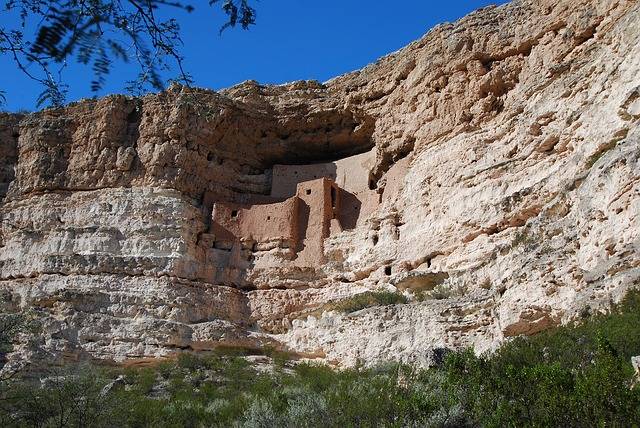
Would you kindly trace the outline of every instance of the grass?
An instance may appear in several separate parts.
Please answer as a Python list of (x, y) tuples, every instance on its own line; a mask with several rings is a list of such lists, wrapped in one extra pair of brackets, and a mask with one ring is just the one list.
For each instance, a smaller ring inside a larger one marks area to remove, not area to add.
[(416, 291), (414, 294), (416, 301), (437, 300), (441, 300), (463, 296), (469, 291), (467, 285), (461, 282), (456, 282), (452, 279), (449, 279), (444, 283), (436, 285), (432, 290), (424, 291)]
[[(440, 366), (424, 369), (396, 364), (382, 364), (373, 368), (357, 368), (338, 371), (324, 366), (286, 362), (266, 371), (259, 370), (234, 352), (206, 355), (185, 355), (154, 367), (123, 370), (86, 365), (70, 367), (63, 372), (50, 372), (47, 382), (26, 378), (0, 384), (0, 427), (44, 426), (153, 427), (413, 427), (421, 426), (448, 427), (483, 426), (490, 427), (551, 426), (582, 427), (586, 426), (637, 427), (640, 420), (640, 389), (634, 380), (630, 357), (640, 354), (640, 293), (634, 291), (608, 315), (592, 315), (585, 311), (583, 323), (512, 340), (494, 353), (477, 356), (469, 350), (449, 352)], [(396, 301), (391, 297), (382, 301)]]
[(515, 248), (521, 245), (528, 247), (537, 244), (537, 240), (533, 237), (527, 227), (526, 227), (519, 231), (518, 231), (510, 245), (511, 248)]
[(615, 134), (613, 139), (598, 149), (599, 150), (589, 158), (587, 162), (587, 169), (591, 169), (595, 164), (600, 159), (608, 152), (616, 147), (620, 141), (624, 140), (628, 134), (628, 129), (625, 128), (620, 130)]
[(385, 306), (399, 304), (405, 304), (409, 301), (405, 296), (399, 293), (386, 291), (371, 291), (358, 294), (348, 298), (335, 302), (330, 303), (323, 308), (324, 311), (333, 310), (345, 313), (351, 313), (366, 308), (378, 306)]
[(595, 164), (600, 159), (609, 151), (616, 147), (618, 141), (614, 140), (613, 140), (604, 146), (591, 156), (590, 157), (587, 162), (587, 169), (591, 169)]

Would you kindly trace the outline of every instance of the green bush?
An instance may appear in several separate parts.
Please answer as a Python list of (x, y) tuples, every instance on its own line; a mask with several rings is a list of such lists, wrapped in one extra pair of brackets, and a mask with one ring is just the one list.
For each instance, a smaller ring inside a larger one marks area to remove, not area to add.
[[(216, 353), (209, 355), (186, 355), (173, 362), (164, 362), (155, 367), (120, 370), (82, 366), (41, 375), (42, 383), (33, 377), (14, 381), (0, 391), (0, 427), (118, 426), (127, 427), (384, 427), (551, 426), (575, 427), (592, 426), (637, 426), (640, 419), (640, 388), (634, 384), (630, 357), (640, 353), (640, 293), (632, 293), (609, 315), (591, 315), (581, 325), (563, 327), (531, 337), (514, 339), (494, 353), (478, 356), (469, 350), (448, 353), (441, 366), (425, 369), (390, 363), (371, 368), (357, 368), (338, 371), (325, 366), (290, 362), (275, 366), (269, 371), (258, 371), (241, 356)], [(374, 301), (397, 303), (395, 296)]]
[(362, 293), (337, 302), (333, 302), (326, 307), (325, 310), (334, 310), (339, 312), (350, 313), (363, 309), (371, 307), (401, 304), (406, 304), (408, 301), (406, 297), (400, 293), (385, 291), (373, 291)]
[(611, 315), (592, 317), (579, 326), (562, 327), (530, 337), (520, 337), (506, 344), (493, 354), (477, 357), (470, 351), (453, 353), (447, 358), (446, 371), (450, 382), (461, 389), (460, 401), (473, 415), (477, 423), (488, 426), (515, 426), (525, 421), (532, 426), (628, 426), (631, 421), (640, 421), (640, 389), (632, 386), (633, 369), (630, 362), (631, 355), (640, 355), (640, 294), (633, 291)]
[(110, 426), (110, 421), (119, 421), (118, 409), (127, 406), (116, 394), (101, 393), (109, 381), (100, 370), (88, 366), (84, 366), (70, 370), (57, 371), (42, 379), (41, 386), (28, 381), (12, 385), (7, 395), (3, 397), (10, 405), (9, 409), (0, 406), (0, 414), (4, 413), (4, 419), (1, 415), (0, 420), (5, 419), (7, 426), (34, 426), (38, 427), (87, 426)]
[(449, 283), (445, 284), (439, 284), (431, 290), (425, 291), (419, 291), (415, 292), (414, 296), (417, 301), (436, 300), (442, 300), (457, 297), (464, 296), (467, 292), (467, 287), (462, 284), (454, 284)]

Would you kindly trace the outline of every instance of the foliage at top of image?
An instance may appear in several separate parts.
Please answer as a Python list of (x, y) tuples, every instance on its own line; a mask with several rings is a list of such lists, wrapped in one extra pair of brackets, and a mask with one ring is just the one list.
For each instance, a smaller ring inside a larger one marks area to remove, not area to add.
[[(183, 67), (184, 58), (180, 52), (182, 44), (179, 22), (174, 18), (160, 18), (161, 14), (175, 10), (194, 12), (196, 8), (191, 2), (155, 0), (5, 0), (3, 13), (9, 17), (19, 17), (15, 26), (0, 24), (0, 54), (9, 55), (18, 69), (42, 86), (43, 90), (37, 101), (39, 107), (47, 104), (56, 107), (64, 103), (68, 87), (62, 78), (62, 73), (68, 62), (73, 60), (91, 67), (93, 78), (90, 90), (95, 93), (102, 89), (115, 61), (132, 62), (139, 70), (138, 78), (128, 83), (127, 90), (137, 95), (148, 88), (162, 90), (165, 83), (161, 76), (162, 72), (170, 72), (175, 66), (178, 74), (174, 81), (189, 85), (193, 82)], [(237, 26), (247, 29), (255, 23), (256, 12), (247, 0), (208, 0), (208, 6), (219, 5), (227, 18), (220, 31)], [(33, 34), (26, 34), (29, 24), (35, 21), (37, 25)]]
[(235, 352), (209, 355), (182, 355), (175, 361), (166, 361), (154, 367), (121, 369), (77, 366), (40, 375), (40, 379), (27, 378), (4, 383), (0, 388), (0, 427), (64, 427), (68, 426), (117, 427), (506, 427), (537, 426), (541, 427), (636, 426), (640, 420), (640, 388), (629, 359), (640, 352), (640, 294), (634, 291), (608, 315), (589, 315), (580, 325), (563, 327), (530, 337), (522, 337), (507, 343), (495, 353), (476, 356), (471, 350), (449, 351), (439, 365), (425, 370), (398, 364), (381, 364), (377, 367), (334, 370), (326, 366), (280, 360), (267, 369), (253, 365)]

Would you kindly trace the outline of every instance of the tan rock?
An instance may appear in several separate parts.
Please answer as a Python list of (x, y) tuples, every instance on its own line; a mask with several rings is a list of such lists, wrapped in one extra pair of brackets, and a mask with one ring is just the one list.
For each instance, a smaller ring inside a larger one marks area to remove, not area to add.
[[(511, 336), (534, 333), (578, 318), (583, 309), (606, 310), (640, 280), (640, 97), (640, 3), (633, 1), (560, 0), (554, 1), (517, 0), (503, 6), (482, 9), (453, 24), (440, 25), (419, 40), (363, 69), (325, 82), (297, 82), (271, 87), (248, 81), (219, 93), (172, 86), (168, 91), (138, 99), (114, 96), (20, 117), (0, 116), (0, 197), (7, 195), (0, 207), (0, 284), (18, 306), (38, 308), (48, 330), (35, 351), (22, 348), (17, 355), (107, 359), (135, 363), (189, 349), (206, 350), (219, 346), (275, 346), (346, 365), (393, 360), (430, 364), (433, 348), (473, 346), (478, 352), (494, 349)], [(407, 293), (410, 304), (369, 308), (349, 315), (325, 311), (326, 304), (374, 288)], [(411, 294), (439, 286), (458, 290), (442, 300), (414, 301)]]

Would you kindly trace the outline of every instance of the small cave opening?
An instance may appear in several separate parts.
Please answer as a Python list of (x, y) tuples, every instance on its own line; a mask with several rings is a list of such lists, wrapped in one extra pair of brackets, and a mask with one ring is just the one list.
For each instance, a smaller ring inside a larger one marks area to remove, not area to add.
[(249, 292), (258, 290), (257, 286), (251, 283), (247, 283), (249, 284), (229, 284), (229, 286), (234, 287), (238, 289), (243, 292)]
[(379, 242), (379, 238), (378, 235), (374, 235), (372, 238), (372, 242), (374, 246)]
[(142, 116), (142, 109), (140, 106), (136, 106), (127, 116), (126, 120), (128, 124), (135, 124), (141, 122)]
[(236, 218), (238, 215), (238, 210), (232, 210), (231, 213), (231, 218)]
[(384, 269), (385, 274), (386, 276), (390, 276), (392, 272), (392, 267), (390, 266), (386, 266)]
[(337, 208), (337, 192), (336, 187), (332, 186), (331, 187), (330, 195), (331, 197), (331, 205), (334, 210)]
[(507, 289), (505, 285), (504, 286), (503, 284), (498, 287), (497, 291), (500, 297), (502, 297), (505, 293)]

